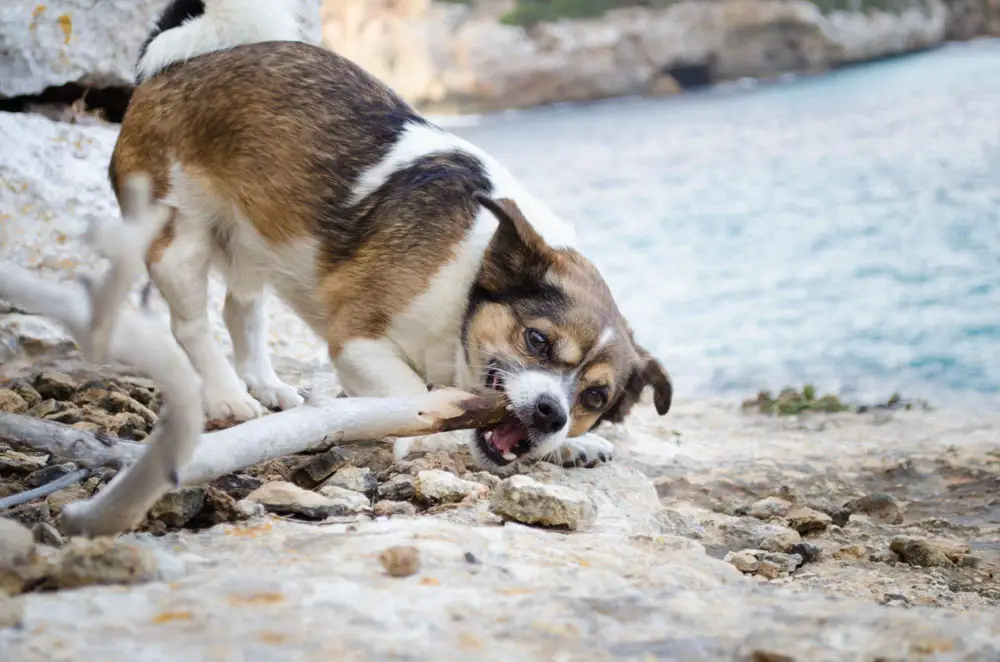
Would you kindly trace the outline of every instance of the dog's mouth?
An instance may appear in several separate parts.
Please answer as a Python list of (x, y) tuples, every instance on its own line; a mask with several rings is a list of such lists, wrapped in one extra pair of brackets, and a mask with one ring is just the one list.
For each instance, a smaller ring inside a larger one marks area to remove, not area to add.
[[(504, 466), (510, 464), (529, 452), (531, 444), (529, 431), (526, 425), (513, 413), (497, 426), (476, 430), (476, 441), (483, 454), (492, 462), (499, 466)], [(504, 378), (494, 361), (490, 363), (485, 382), (485, 388), (500, 392), (504, 392)]]

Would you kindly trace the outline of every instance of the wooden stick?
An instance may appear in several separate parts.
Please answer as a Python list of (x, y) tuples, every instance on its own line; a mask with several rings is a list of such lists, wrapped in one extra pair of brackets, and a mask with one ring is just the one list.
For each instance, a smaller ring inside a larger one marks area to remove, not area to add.
[(18, 445), (49, 453), (63, 459), (70, 460), (82, 466), (94, 468), (107, 466), (117, 468), (135, 462), (146, 448), (140, 444), (120, 441), (115, 438), (98, 435), (63, 424), (21, 415), (0, 412), (0, 439)]

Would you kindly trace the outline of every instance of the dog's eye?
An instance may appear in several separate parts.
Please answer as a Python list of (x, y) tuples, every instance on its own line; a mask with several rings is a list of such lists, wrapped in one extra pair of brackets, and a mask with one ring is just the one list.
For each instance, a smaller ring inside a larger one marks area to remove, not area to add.
[(580, 400), (581, 404), (588, 410), (596, 411), (604, 408), (607, 403), (607, 393), (606, 389), (600, 388), (589, 388), (581, 393)]
[(550, 349), (550, 341), (542, 332), (536, 329), (528, 328), (525, 332), (525, 341), (529, 349), (538, 356), (548, 356)]

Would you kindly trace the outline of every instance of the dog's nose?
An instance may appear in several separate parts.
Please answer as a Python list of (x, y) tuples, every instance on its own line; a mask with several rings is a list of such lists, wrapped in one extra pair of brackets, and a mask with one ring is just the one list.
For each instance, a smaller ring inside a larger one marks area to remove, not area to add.
[(532, 420), (533, 426), (545, 433), (550, 434), (558, 431), (563, 428), (567, 421), (567, 415), (563, 408), (557, 399), (550, 395), (542, 394), (536, 402)]

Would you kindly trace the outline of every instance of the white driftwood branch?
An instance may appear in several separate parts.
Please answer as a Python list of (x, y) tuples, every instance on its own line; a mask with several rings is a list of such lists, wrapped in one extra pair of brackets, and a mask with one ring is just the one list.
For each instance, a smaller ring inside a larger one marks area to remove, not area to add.
[(134, 310), (123, 310), (124, 299), (136, 279), (144, 270), (143, 261), (151, 241), (162, 229), (169, 216), (169, 209), (152, 201), (152, 183), (145, 175), (132, 177), (124, 184), (122, 205), (125, 219), (102, 219), (91, 228), (87, 238), (95, 249), (111, 261), (111, 268), (99, 283), (52, 283), (13, 265), (0, 265), (0, 296), (25, 310), (53, 318), (68, 327), (87, 359), (98, 364), (110, 358), (140, 369), (160, 386), (164, 402), (163, 413), (149, 438), (146, 451), (127, 469), (122, 471), (93, 499), (67, 505), (62, 513), (67, 532), (90, 536), (113, 535), (137, 525), (160, 496), (178, 484), (179, 472), (191, 456), (204, 425), (200, 397), (201, 381), (182, 350), (162, 324)]

